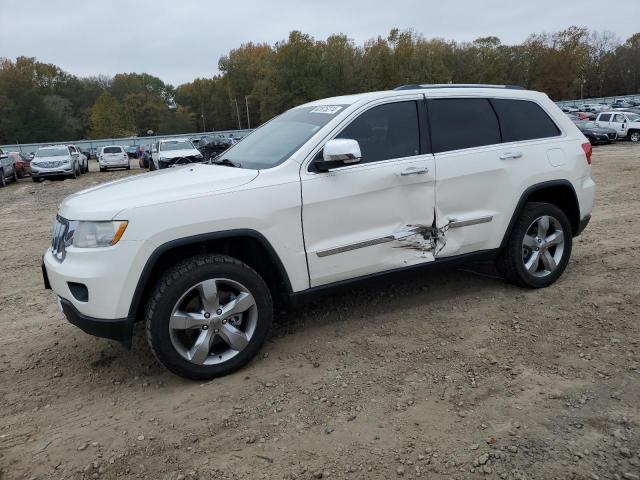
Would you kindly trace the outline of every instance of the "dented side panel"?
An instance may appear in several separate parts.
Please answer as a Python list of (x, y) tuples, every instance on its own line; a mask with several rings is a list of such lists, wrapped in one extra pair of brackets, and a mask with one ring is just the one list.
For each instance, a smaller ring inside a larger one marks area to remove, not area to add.
[(434, 260), (434, 245), (430, 232), (433, 227), (435, 206), (435, 165), (433, 156), (429, 154), (402, 159), (351, 166), (320, 175), (305, 175), (302, 179), (303, 221), (305, 243), (312, 287), (355, 277), (418, 264)]

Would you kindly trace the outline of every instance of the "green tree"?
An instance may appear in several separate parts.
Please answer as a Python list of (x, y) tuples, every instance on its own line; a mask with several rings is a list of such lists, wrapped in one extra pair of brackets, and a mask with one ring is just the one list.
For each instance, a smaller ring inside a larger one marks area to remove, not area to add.
[(91, 110), (90, 119), (91, 129), (89, 133), (91, 138), (105, 138), (127, 136), (135, 135), (135, 128), (132, 121), (128, 118), (127, 113), (121, 104), (113, 95), (108, 92), (104, 92), (96, 101)]

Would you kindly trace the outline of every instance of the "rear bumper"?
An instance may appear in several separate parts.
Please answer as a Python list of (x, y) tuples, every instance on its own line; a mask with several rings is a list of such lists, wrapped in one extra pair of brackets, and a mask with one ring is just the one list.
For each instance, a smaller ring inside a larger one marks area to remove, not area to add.
[(131, 345), (133, 323), (129, 318), (117, 319), (99, 319), (84, 315), (78, 311), (72, 303), (65, 299), (60, 298), (60, 305), (64, 314), (69, 322), (89, 334), (95, 336), (115, 340), (124, 343), (129, 346)]
[(574, 235), (574, 237), (580, 235), (584, 230), (587, 226), (590, 221), (591, 217), (590, 213), (589, 215), (580, 220), (578, 227)]

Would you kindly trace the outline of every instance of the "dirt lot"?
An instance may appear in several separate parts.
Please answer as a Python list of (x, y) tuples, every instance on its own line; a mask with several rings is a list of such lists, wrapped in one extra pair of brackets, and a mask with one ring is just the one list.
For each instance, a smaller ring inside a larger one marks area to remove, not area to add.
[(80, 179), (33, 184), (28, 178), (0, 191), (0, 328), (0, 479), (16, 478), (289, 479), (327, 478), (370, 479), (404, 478), (639, 479), (640, 466), (640, 146), (622, 143), (595, 150), (593, 173), (599, 189), (592, 224), (576, 241), (569, 269), (554, 287), (538, 291), (521, 290), (504, 283), (488, 265), (409, 277), (397, 282), (345, 292), (280, 316), (263, 355), (239, 373), (203, 384), (181, 380), (156, 365), (138, 329), (132, 352), (115, 343), (90, 337), (66, 322), (56, 307), (54, 295), (41, 287), (40, 258), (49, 243), (51, 220), (61, 199), (73, 191), (140, 171), (84, 174)]

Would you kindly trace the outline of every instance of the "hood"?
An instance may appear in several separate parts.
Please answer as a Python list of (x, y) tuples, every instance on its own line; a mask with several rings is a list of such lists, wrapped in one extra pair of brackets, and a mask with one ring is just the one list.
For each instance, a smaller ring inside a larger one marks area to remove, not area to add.
[(81, 191), (66, 198), (60, 206), (59, 213), (62, 217), (72, 220), (111, 220), (120, 212), (126, 209), (166, 203), (205, 195), (234, 188), (249, 183), (258, 176), (259, 171), (222, 166), (199, 164), (191, 164), (142, 174), (129, 177)]
[(610, 133), (614, 133), (615, 131), (610, 129), (600, 128), (592, 127), (594, 128), (586, 128), (582, 129), (583, 134), (584, 133), (590, 133), (594, 134), (607, 135)]
[(39, 163), (43, 162), (60, 161), (68, 161), (70, 158), (69, 154), (65, 156), (57, 156), (45, 157), (41, 156), (35, 157), (30, 161), (36, 165)]
[(169, 159), (192, 156), (201, 155), (200, 151), (194, 148), (194, 149), (171, 150), (159, 152), (159, 158), (164, 159)]

